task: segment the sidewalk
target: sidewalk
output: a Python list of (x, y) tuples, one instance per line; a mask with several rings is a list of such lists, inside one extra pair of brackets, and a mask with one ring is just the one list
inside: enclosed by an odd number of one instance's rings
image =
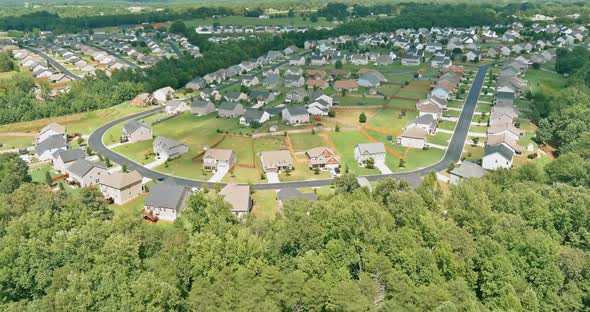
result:
[(149, 168), (147, 169), (152, 169), (166, 162), (166, 159), (158, 159), (150, 163), (145, 165), (144, 167)]

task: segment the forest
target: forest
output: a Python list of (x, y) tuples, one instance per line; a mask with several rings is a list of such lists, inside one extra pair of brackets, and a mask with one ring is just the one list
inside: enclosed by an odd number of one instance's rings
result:
[(540, 166), (530, 163), (514, 171), (493, 172), (481, 179), (466, 180), (459, 186), (444, 191), (431, 174), (416, 191), (405, 182), (389, 179), (375, 185), (372, 191), (360, 187), (354, 178), (346, 175), (334, 182), (335, 195), (322, 195), (317, 202), (288, 201), (275, 220), (259, 220), (253, 217), (240, 221), (234, 218), (225, 202), (213, 192), (193, 194), (177, 223), (165, 225), (143, 223), (139, 215), (109, 209), (98, 191), (87, 188), (75, 193), (49, 191), (46, 186), (22, 182), (15, 192), (0, 195), (0, 296), (0, 311), (394, 311), (482, 311), (491, 310), (534, 311), (565, 311), (588, 310), (590, 301), (590, 189), (554, 181)]

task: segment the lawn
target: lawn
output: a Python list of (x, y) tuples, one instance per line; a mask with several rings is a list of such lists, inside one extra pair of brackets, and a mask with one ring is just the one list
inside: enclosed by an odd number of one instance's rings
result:
[(377, 174), (380, 172), (376, 169), (369, 169), (359, 166), (354, 157), (354, 148), (359, 143), (370, 143), (369, 139), (357, 131), (348, 131), (344, 132), (331, 132), (330, 135), (338, 152), (336, 152), (340, 157), (340, 162), (344, 171), (344, 167), (348, 166), (350, 172), (359, 175)]
[(374, 127), (386, 130), (396, 131), (400, 131), (411, 121), (417, 117), (418, 113), (409, 111), (405, 113), (405, 117), (401, 111), (390, 109), (382, 109), (369, 121), (368, 125)]
[(526, 148), (529, 144), (533, 144), (535, 152), (537, 150), (537, 146), (533, 141), (536, 132), (537, 126), (535, 125), (531, 122), (527, 120), (521, 120), (520, 123), (520, 127), (519, 129), (525, 132), (525, 135), (521, 137), (518, 141), (518, 144)]
[(25, 147), (29, 147), (33, 145), (34, 137), (32, 136), (0, 136), (0, 150), (6, 150), (20, 148)]
[(461, 114), (461, 111), (451, 110), (447, 110), (443, 112), (443, 116), (446, 117), (454, 117), (458, 118)]
[(256, 155), (263, 151), (269, 151), (280, 150), (283, 145), (284, 147), (285, 143), (285, 137), (280, 135), (279, 136), (275, 136), (258, 138), (254, 140), (254, 150)]
[(53, 171), (53, 167), (51, 165), (47, 164), (30, 170), (30, 174), (33, 182), (36, 182), (41, 184), (45, 184), (46, 182), (45, 178), (46, 174), (46, 172), (49, 172), (52, 178), (59, 176)]
[(325, 179), (330, 178), (330, 175), (328, 171), (321, 171), (316, 175), (314, 171), (310, 170), (306, 162), (294, 162), (294, 169), (288, 175), (284, 172), (280, 173), (279, 177), (281, 182), (284, 182), (310, 180)]
[(400, 85), (396, 85), (392, 84), (390, 85), (384, 85), (377, 88), (377, 90), (379, 93), (389, 97), (394, 95), (398, 92), (401, 87)]
[(402, 97), (420, 99), (424, 99), (426, 98), (428, 94), (427, 93), (423, 93), (407, 91), (401, 91), (396, 94), (397, 97)]
[(153, 145), (152, 147), (153, 140), (148, 140), (130, 144), (125, 144), (117, 147), (112, 150), (134, 161), (143, 165), (153, 162), (155, 158), (153, 154)]
[(117, 124), (112, 127), (104, 133), (102, 140), (105, 145), (111, 145), (120, 142), (123, 126), (129, 121), (125, 121), (125, 122)]
[(390, 99), (386, 104), (387, 108), (388, 107), (403, 109), (416, 109), (416, 102), (418, 101), (410, 100), (394, 99)]
[(222, 182), (229, 183), (265, 183), (267, 180), (260, 180), (262, 171), (257, 168), (248, 168), (233, 166), (233, 172), (231, 171), (227, 174), (226, 174), (222, 180)]
[(144, 193), (132, 200), (122, 205), (111, 204), (109, 207), (113, 212), (115, 218), (127, 217), (130, 218), (141, 218), (141, 211), (143, 211), (145, 198), (147, 197), (147, 193)]
[(456, 126), (456, 122), (442, 120), (438, 123), (437, 127), (441, 129), (447, 130), (454, 131), (454, 130)]
[[(434, 148), (430, 148), (426, 150), (418, 149), (409, 149), (406, 155), (406, 162), (405, 167), (401, 168), (395, 168), (396, 170), (394, 171), (410, 171), (425, 167), (433, 164), (439, 161), (444, 157), (445, 151), (438, 149)], [(390, 166), (393, 171), (395, 169)]]
[(301, 134), (289, 134), (289, 138), (294, 151), (297, 152), (304, 152), (315, 147), (329, 146), (325, 139), (324, 135), (307, 133), (303, 133)]
[(479, 146), (475, 146), (468, 144), (470, 145), (465, 145), (463, 150), (462, 159), (470, 160), (472, 161), (476, 161), (480, 160), (483, 156), (484, 150), (484, 148)]
[(454, 100), (450, 100), (448, 104), (448, 107), (453, 108), (462, 108), (464, 103), (463, 101)]
[(492, 111), (492, 105), (486, 104), (480, 103), (482, 104), (477, 104), (475, 110), (476, 112), (480, 112), (489, 113)]
[(273, 220), (276, 216), (277, 211), (278, 213), (278, 206), (277, 195), (276, 191), (272, 190), (266, 190), (262, 191), (257, 191), (252, 195), (253, 203), (252, 211), (252, 215), (259, 219), (266, 220)]
[(193, 162), (192, 158), (196, 155), (194, 152), (189, 151), (188, 153), (183, 154), (179, 157), (175, 159), (171, 160), (167, 163), (154, 168), (154, 170), (167, 174), (184, 178), (206, 181), (210, 179), (213, 173), (207, 172), (202, 169), (202, 162)]
[(434, 135), (427, 137), (427, 141), (430, 143), (439, 145), (446, 146), (448, 145), (450, 140), (451, 140), (452, 135), (447, 133), (439, 132)]
[(336, 109), (336, 115), (334, 118), (343, 122), (357, 126), (363, 125), (359, 122), (359, 117), (361, 113), (365, 113), (367, 120), (371, 120), (371, 118), (381, 109), (377, 108), (349, 108), (347, 109)]
[(221, 149), (228, 149), (233, 150), (236, 154), (238, 163), (243, 164), (255, 165), (255, 157), (253, 147), (253, 142), (251, 138), (230, 137), (228, 136), (218, 145), (215, 147)]
[(385, 105), (386, 101), (382, 98), (363, 97), (359, 97), (347, 96), (343, 97), (339, 95), (334, 97), (334, 100), (339, 102), (339, 104), (337, 105), (344, 106), (362, 106)]
[(478, 133), (487, 133), (487, 126), (477, 126), (471, 125), (473, 126), (470, 126), (469, 132)]
[(559, 74), (555, 72), (540, 70), (530, 69), (525, 73), (524, 79), (528, 81), (528, 85), (532, 93), (535, 94), (540, 92), (544, 94), (545, 96), (549, 96), (553, 94), (564, 86), (566, 78)]
[(22, 122), (10, 124), (0, 126), (0, 132), (36, 132), (51, 122), (55, 122), (67, 127), (68, 133), (77, 133), (88, 134), (100, 126), (109, 121), (140, 112), (147, 108), (135, 107), (130, 107), (125, 103), (113, 107), (90, 112), (70, 115), (36, 120), (32, 121)]

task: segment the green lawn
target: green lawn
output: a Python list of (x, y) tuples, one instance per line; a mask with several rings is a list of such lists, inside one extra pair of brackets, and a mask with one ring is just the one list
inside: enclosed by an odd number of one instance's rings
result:
[(32, 136), (23, 137), (5, 136), (0, 136), (0, 144), (2, 144), (2, 146), (0, 146), (0, 150), (6, 150), (33, 146), (33, 142), (35, 138)]
[(410, 171), (418, 169), (435, 163), (439, 161), (443, 158), (445, 151), (435, 148), (431, 148), (426, 150), (418, 149), (409, 149), (406, 155), (406, 163), (405, 167), (401, 168), (394, 168), (398, 171)]
[(454, 131), (454, 130), (456, 126), (456, 122), (448, 121), (444, 120), (440, 120), (437, 126), (438, 128), (447, 130)]
[(264, 183), (267, 181), (260, 179), (262, 171), (257, 168), (252, 168), (234, 167), (233, 172), (231, 171), (227, 174), (226, 174), (222, 180), (222, 182), (231, 183)]
[(256, 155), (263, 151), (271, 151), (280, 150), (280, 149), (284, 144), (285, 146), (285, 137), (280, 135), (278, 136), (267, 137), (259, 138), (254, 140), (254, 148)]
[(326, 179), (330, 177), (329, 172), (327, 171), (321, 171), (316, 175), (313, 171), (309, 169), (306, 162), (294, 162), (294, 169), (288, 175), (284, 172), (281, 172), (279, 176), (280, 177), (280, 181), (285, 182), (296, 181), (309, 180)]
[(443, 112), (443, 116), (446, 117), (457, 117), (457, 118), (461, 115), (461, 111), (451, 110), (447, 110)]
[(382, 129), (396, 131), (400, 131), (411, 121), (417, 117), (418, 113), (408, 111), (404, 117), (402, 112), (397, 110), (391, 109), (382, 109), (369, 121), (368, 125), (371, 126)]
[(475, 161), (479, 160), (483, 157), (484, 149), (484, 148), (479, 146), (465, 145), (462, 156), (463, 159)]
[(243, 164), (248, 164), (255, 165), (255, 157), (253, 149), (253, 144), (252, 139), (248, 138), (227, 137), (215, 148), (224, 149), (229, 149), (235, 152), (237, 157), (238, 163)]
[(370, 141), (363, 135), (359, 132), (355, 131), (347, 131), (345, 132), (331, 132), (330, 135), (337, 149), (336, 153), (339, 155), (342, 168), (344, 173), (345, 166), (348, 166), (350, 172), (359, 175), (377, 174), (380, 172), (376, 169), (369, 169), (359, 166), (354, 157), (354, 149), (357, 143), (369, 143)]
[(120, 142), (123, 126), (129, 121), (125, 121), (125, 122), (115, 125), (105, 132), (102, 139), (103, 143), (107, 145), (111, 145)]
[(397, 93), (396, 96), (400, 97), (413, 98), (420, 99), (424, 99), (426, 98), (428, 94), (427, 93), (423, 93), (407, 91), (401, 91)]
[(364, 105), (367, 106), (380, 105), (384, 105), (387, 101), (381, 98), (361, 97), (357, 97), (347, 96), (343, 97), (340, 95), (334, 97), (334, 100), (339, 102), (340, 103), (337, 105), (343, 106), (360, 106)]
[(387, 102), (386, 106), (391, 107), (405, 109), (416, 109), (416, 101), (410, 100), (395, 99), (391, 99)]
[(545, 96), (549, 96), (553, 94), (564, 86), (566, 78), (556, 72), (552, 72), (543, 70), (536, 70), (531, 68), (525, 73), (524, 79), (528, 81), (528, 85), (532, 93), (535, 94), (540, 92), (544, 94)]
[[(120, 145), (112, 150), (126, 157), (139, 163), (144, 165), (152, 162), (156, 159), (153, 154), (153, 145), (152, 147), (153, 140), (148, 140), (139, 142), (136, 143)], [(148, 156), (146, 159), (146, 155)]]
[(477, 104), (476, 107), (475, 111), (477, 112), (481, 112), (490, 113), (492, 110), (493, 106), (488, 104)]
[(483, 133), (487, 133), (487, 126), (477, 126), (471, 125), (473, 126), (470, 126), (469, 132)]
[(448, 104), (448, 107), (455, 108), (462, 108), (464, 103), (463, 101), (454, 100), (450, 100)]
[(315, 147), (327, 146), (327, 143), (325, 141), (324, 136), (317, 134), (305, 133), (300, 134), (289, 134), (289, 138), (294, 151), (297, 152), (304, 152)]
[(384, 85), (377, 88), (377, 91), (382, 94), (389, 97), (394, 95), (398, 92), (401, 87), (400, 85), (396, 85), (390, 84), (392, 85)]
[(451, 134), (440, 132), (439, 132), (434, 135), (427, 137), (427, 141), (430, 143), (436, 144), (438, 145), (447, 146), (452, 136)]
[(49, 165), (44, 165), (30, 170), (30, 174), (33, 182), (36, 182), (41, 184), (45, 184), (46, 182), (45, 178), (46, 174), (46, 172), (50, 172), (51, 177), (55, 177), (59, 175), (53, 171), (53, 166)]
[(159, 166), (154, 168), (154, 170), (167, 174), (180, 177), (199, 180), (206, 181), (210, 179), (213, 173), (208, 172), (203, 170), (202, 162), (193, 162), (192, 158), (195, 156), (193, 152), (189, 151), (188, 153), (183, 154), (179, 157), (175, 159), (168, 161), (167, 165), (163, 164)]
[(276, 191), (272, 190), (267, 190), (263, 191), (257, 191), (252, 195), (253, 203), (252, 211), (252, 215), (259, 219), (268, 220), (273, 220), (276, 216), (277, 211), (278, 213), (278, 206), (277, 195)]
[(114, 218), (119, 218), (123, 217), (130, 218), (141, 218), (141, 213), (144, 207), (144, 201), (147, 196), (147, 192), (139, 196), (131, 201), (123, 205), (114, 205), (116, 204), (109, 205), (109, 209), (111, 209), (114, 214)]

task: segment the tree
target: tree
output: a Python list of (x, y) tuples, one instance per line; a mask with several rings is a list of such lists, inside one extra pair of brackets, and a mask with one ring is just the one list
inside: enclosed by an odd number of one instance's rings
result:
[(449, 163), (447, 167), (447, 172), (449, 172), (453, 171), (456, 167), (456, 163), (453, 161), (449, 162)]
[(46, 171), (45, 174), (45, 183), (49, 186), (53, 186), (53, 181), (51, 175), (49, 171)]
[(375, 161), (372, 157), (368, 159), (367, 159), (365, 163), (365, 167), (369, 169), (374, 169), (375, 167)]
[(121, 171), (124, 173), (128, 173), (127, 165), (126, 164), (122, 164), (121, 167)]
[(403, 159), (400, 159), (399, 163), (399, 167), (401, 168), (405, 167), (406, 162), (405, 159), (401, 158)]
[(352, 192), (360, 187), (357, 180), (355, 175), (351, 174), (345, 174), (341, 176), (334, 178), (331, 185), (336, 189), (336, 193), (348, 193)]
[(112, 165), (110, 159), (107, 157), (105, 157), (104, 159), (105, 165), (108, 167), (106, 168), (110, 168)]
[(169, 30), (171, 33), (180, 34), (184, 35), (187, 34), (187, 28), (183, 21), (175, 21), (170, 25)]
[(472, 140), (474, 146), (478, 144), (480, 139), (479, 137), (473, 137)]
[(362, 113), (359, 116), (359, 123), (363, 123), (362, 124), (366, 123), (367, 119), (367, 118), (364, 112), (360, 112)]
[(336, 69), (341, 69), (343, 68), (343, 64), (341, 60), (337, 60), (334, 65)]

